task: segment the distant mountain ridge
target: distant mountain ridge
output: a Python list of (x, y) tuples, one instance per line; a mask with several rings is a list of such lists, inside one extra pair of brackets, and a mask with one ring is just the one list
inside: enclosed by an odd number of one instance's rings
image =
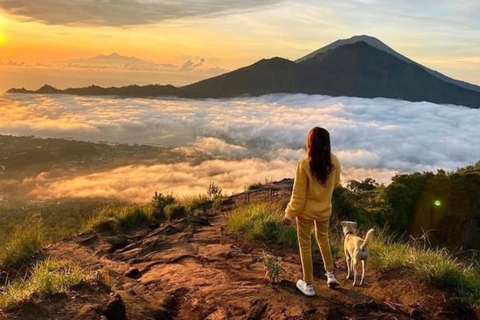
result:
[(396, 52), (378, 39), (366, 36), (357, 36), (352, 38), (335, 42), (299, 59), (295, 62), (277, 57), (269, 59), (263, 59), (249, 66), (227, 73), (182, 87), (176, 87), (169, 85), (160, 85), (116, 87), (104, 88), (96, 86), (59, 90), (47, 85), (35, 91), (20, 89), (10, 89), (9, 93), (36, 93), (49, 94), (58, 93), (84, 95), (111, 95), (140, 97), (153, 96), (172, 96), (188, 98), (224, 98), (240, 96), (257, 96), (275, 93), (292, 93), (321, 94), (333, 96), (349, 96), (369, 98), (381, 97), (411, 101), (426, 101), (435, 103), (460, 105), (473, 108), (480, 108), (480, 87), (450, 78), (417, 63)]

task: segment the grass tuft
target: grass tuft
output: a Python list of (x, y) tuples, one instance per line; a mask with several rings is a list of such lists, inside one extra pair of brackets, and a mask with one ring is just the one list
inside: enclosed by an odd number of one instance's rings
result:
[(190, 214), (194, 214), (199, 215), (200, 212), (204, 213), (209, 209), (211, 208), (213, 202), (207, 195), (203, 195), (199, 194), (199, 195), (186, 196), (178, 202), (185, 207), (189, 215)]
[(0, 309), (9, 309), (16, 306), (20, 302), (34, 296), (39, 298), (61, 292), (64, 292), (74, 285), (80, 283), (84, 277), (81, 269), (76, 265), (64, 260), (57, 260), (49, 259), (38, 263), (32, 270), (29, 276), (25, 279), (16, 281), (5, 286), (0, 296)]
[[(284, 205), (281, 203), (259, 202), (252, 202), (235, 209), (230, 215), (227, 224), (227, 229), (231, 232), (238, 232), (244, 234), (247, 238), (255, 240), (260, 240), (280, 245), (286, 246), (290, 248), (298, 248), (297, 232), (293, 222), (291, 226), (283, 226), (282, 219), (284, 212)], [(338, 258), (342, 251), (342, 245), (334, 241), (331, 241), (331, 251), (334, 259)], [(320, 251), (317, 243), (312, 233), (312, 251), (316, 253)]]
[(256, 182), (254, 183), (253, 183), (249, 185), (248, 184), (247, 191), (249, 191), (256, 190), (261, 188), (265, 185), (264, 184), (260, 182)]
[(185, 217), (187, 214), (187, 209), (184, 205), (180, 204), (171, 204), (165, 207), (165, 216), (168, 221), (169, 221)]
[(403, 243), (394, 242), (380, 234), (376, 238), (371, 244), (370, 249), (370, 264), (374, 269), (381, 270), (393, 270), (404, 269), (410, 271), (413, 275), (426, 282), (433, 285), (438, 285), (448, 290), (461, 297), (466, 298), (471, 304), (480, 305), (480, 270), (472, 264), (466, 264), (451, 254), (445, 249), (429, 249), (425, 250)]
[(107, 206), (99, 209), (87, 222), (85, 226), (87, 230), (109, 229), (117, 231), (126, 231), (146, 225), (154, 220), (156, 215), (156, 210), (154, 204), (137, 205), (139, 204), (129, 204), (127, 205), (121, 205)]
[(42, 220), (38, 218), (34, 219), (29, 219), (22, 225), (15, 227), (14, 231), (0, 250), (0, 264), (3, 270), (7, 270), (20, 267), (24, 265), (28, 265), (32, 260), (32, 256), (39, 251), (40, 251), (45, 242), (44, 227)]

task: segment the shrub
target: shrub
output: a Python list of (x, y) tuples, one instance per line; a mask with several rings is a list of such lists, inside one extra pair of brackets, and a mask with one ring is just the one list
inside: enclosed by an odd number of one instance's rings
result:
[(264, 185), (260, 182), (256, 182), (252, 184), (251, 184), (247, 187), (247, 191), (250, 191), (262, 188), (263, 186)]
[(178, 204), (169, 204), (165, 209), (165, 215), (166, 217), (169, 221), (181, 218), (186, 216), (187, 214), (187, 209), (184, 205)]
[(82, 281), (84, 277), (82, 271), (78, 266), (67, 261), (49, 259), (38, 263), (32, 270), (28, 278), (14, 282), (5, 286), (0, 297), (0, 309), (8, 309), (13, 307), (19, 302), (33, 296), (40, 297), (60, 292), (64, 292), (74, 285)]
[(165, 208), (169, 205), (173, 204), (176, 202), (175, 198), (171, 195), (167, 195), (165, 196), (161, 193), (159, 193), (155, 192), (152, 201), (155, 208), (155, 218), (159, 220), (164, 220), (165, 218)]
[(19, 267), (30, 262), (32, 260), (32, 256), (41, 249), (44, 244), (44, 226), (42, 220), (38, 218), (34, 219), (27, 219), (23, 225), (15, 227), (13, 233), (7, 240), (5, 244), (1, 249), (0, 254), (0, 264), (3, 269), (7, 269)]

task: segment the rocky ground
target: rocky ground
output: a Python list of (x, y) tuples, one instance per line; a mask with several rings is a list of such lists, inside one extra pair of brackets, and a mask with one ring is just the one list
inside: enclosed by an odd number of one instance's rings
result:
[[(346, 266), (342, 259), (337, 260), (337, 277), (342, 280), (340, 288), (333, 290), (326, 287), (320, 257), (316, 257), (316, 273), (315, 287), (318, 295), (308, 299), (296, 290), (294, 282), (301, 274), (298, 252), (244, 240), (226, 231), (226, 215), (236, 205), (246, 199), (242, 196), (235, 196), (224, 202), (220, 210), (212, 211), (206, 218), (189, 217), (125, 235), (118, 235), (108, 231), (89, 232), (64, 240), (44, 250), (44, 255), (73, 260), (94, 276), (91, 280), (76, 286), (66, 294), (59, 294), (43, 300), (34, 299), (7, 313), (0, 313), (0, 319), (24, 319), (28, 320), (57, 319), (61, 320), (100, 319), (116, 320), (129, 319), (172, 319), (185, 320), (206, 319), (210, 320), (231, 319), (408, 319), (478, 319), (478, 311), (440, 291), (432, 289), (414, 279), (403, 277), (401, 273), (379, 273), (367, 270), (366, 284), (360, 287), (352, 287), (351, 280), (343, 280), (346, 275)], [(292, 280), (284, 279), (272, 286), (266, 279), (262, 258), (265, 252), (281, 257), (286, 270), (292, 270)], [(274, 194), (279, 198), (286, 195)]]

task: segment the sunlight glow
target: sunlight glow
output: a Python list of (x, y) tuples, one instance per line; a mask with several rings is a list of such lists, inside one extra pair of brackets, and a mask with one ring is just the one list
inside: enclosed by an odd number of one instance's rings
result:
[(6, 43), (6, 36), (0, 29), (0, 45), (2, 45)]

